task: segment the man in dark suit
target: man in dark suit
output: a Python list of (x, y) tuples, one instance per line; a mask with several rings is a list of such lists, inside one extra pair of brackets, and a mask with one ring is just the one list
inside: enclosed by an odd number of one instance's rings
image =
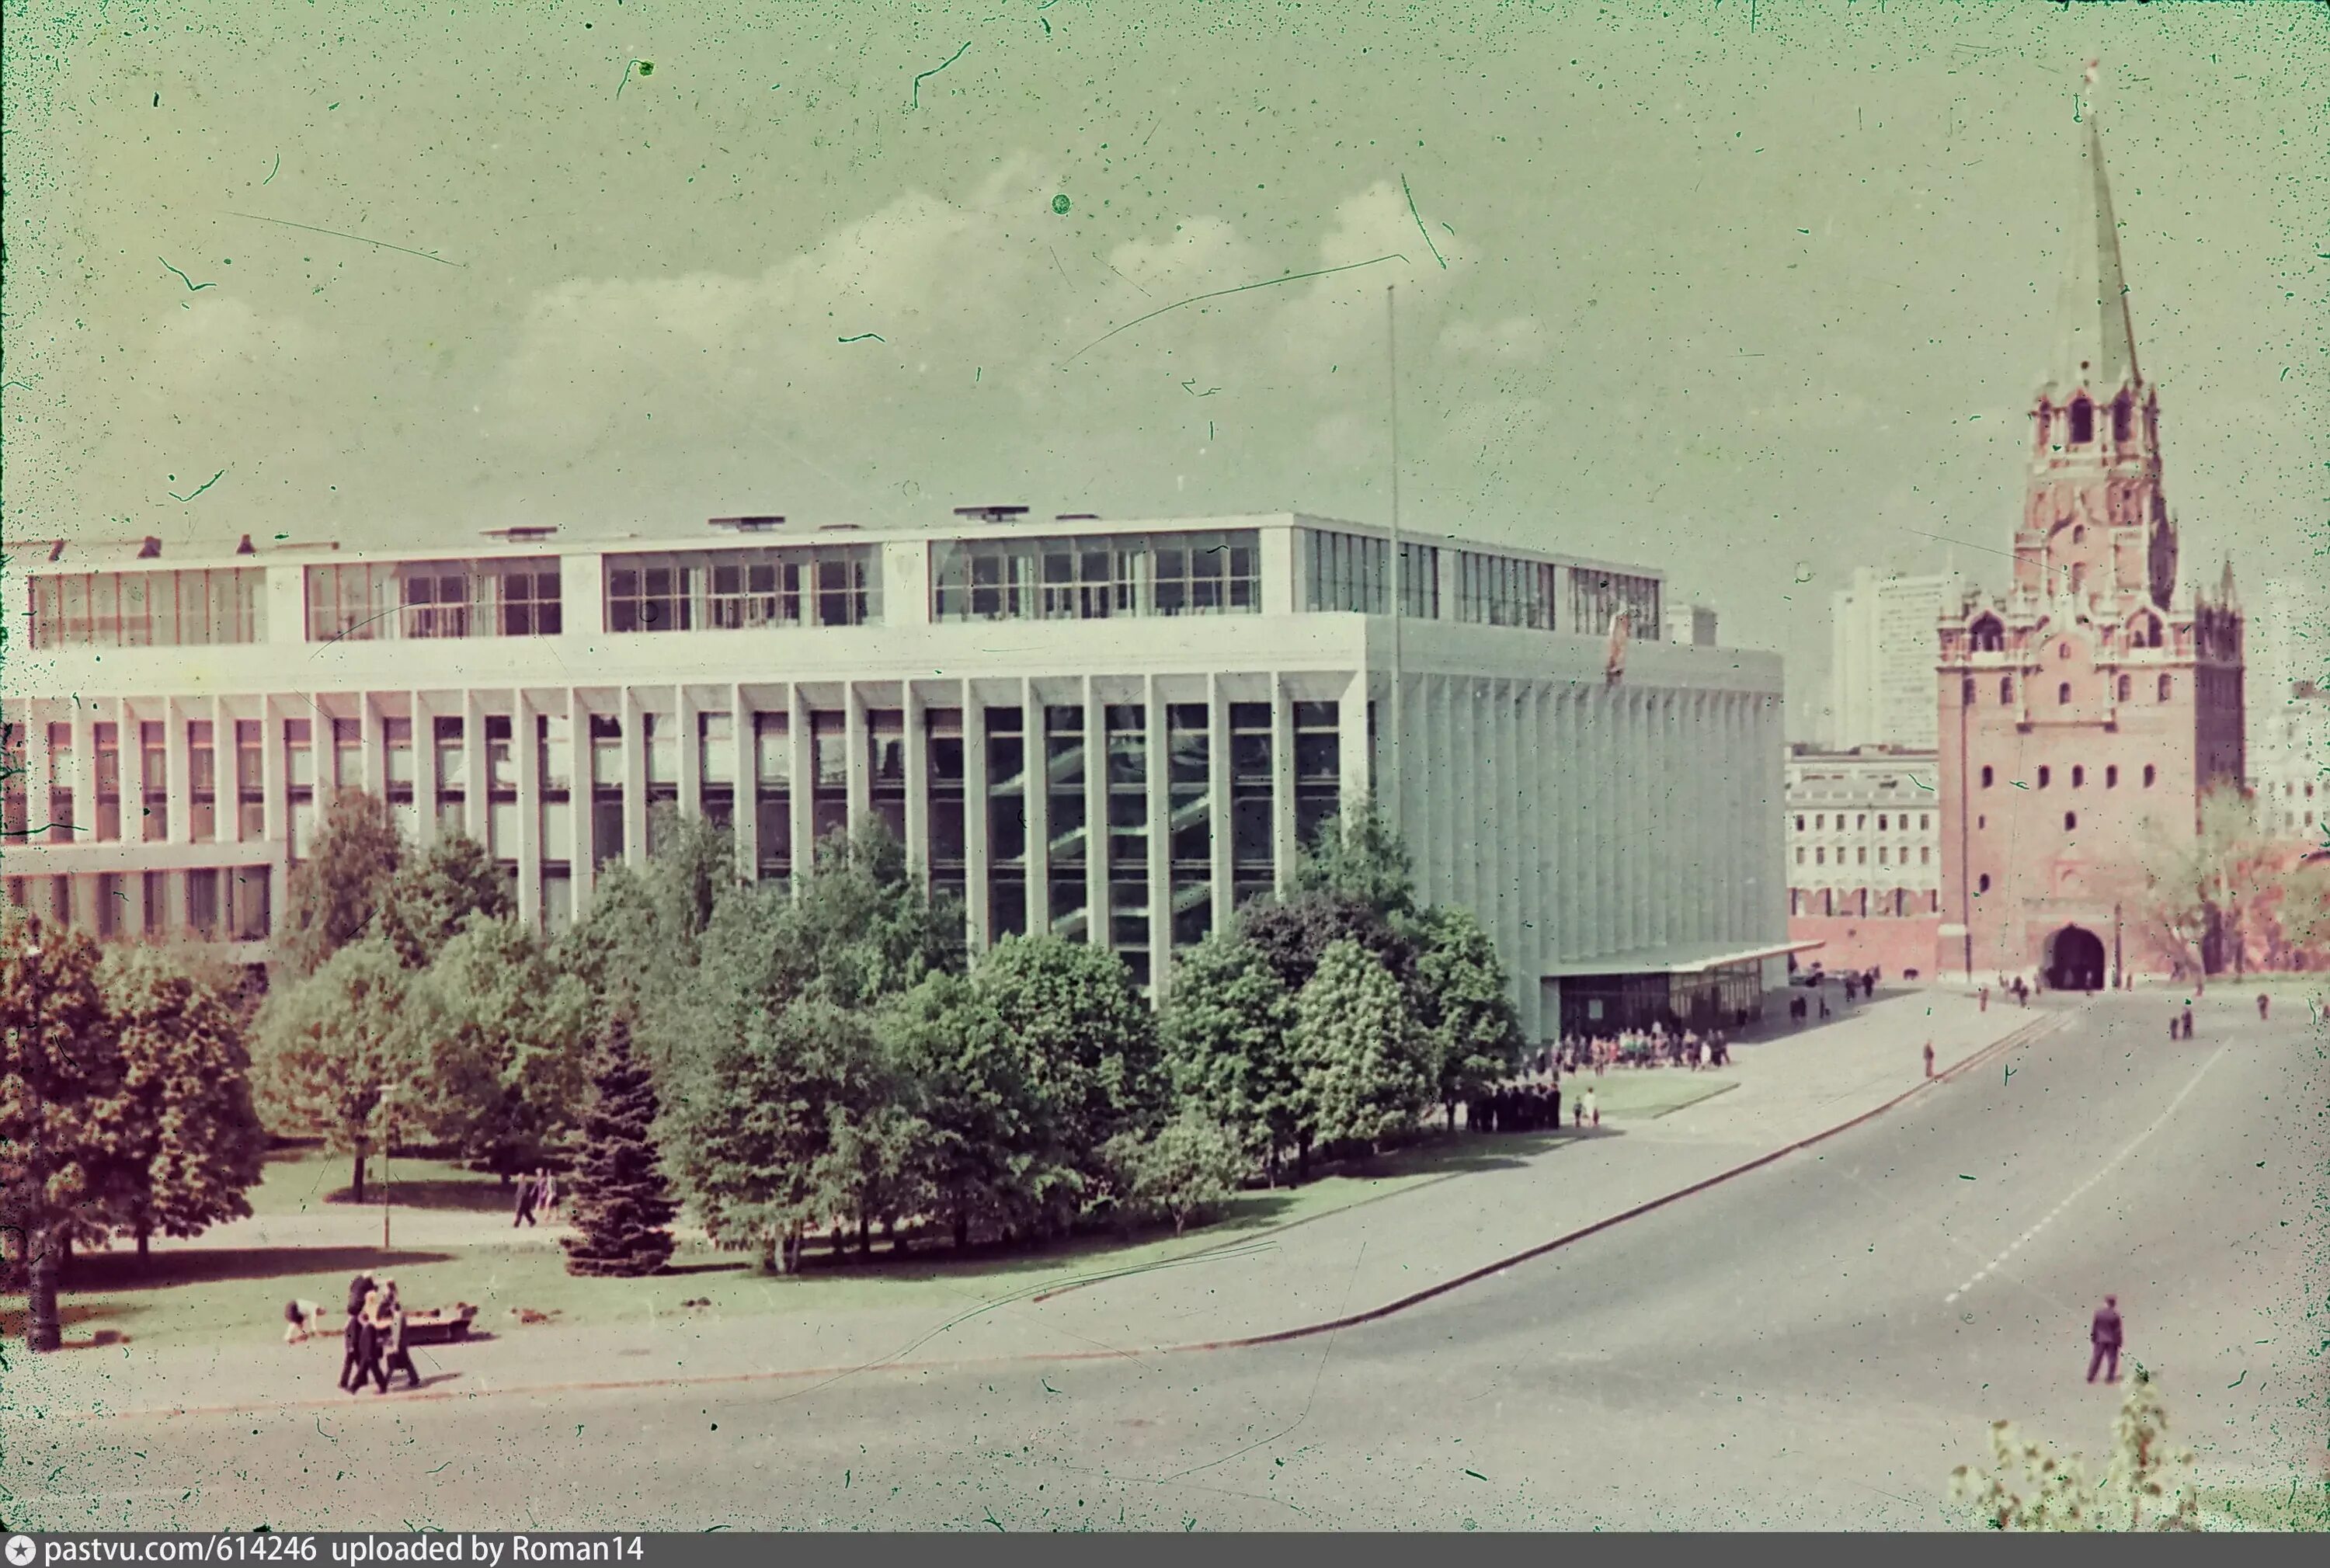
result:
[(2122, 1319), (2117, 1310), (2115, 1296), (2107, 1296), (2103, 1306), (2094, 1316), (2091, 1326), (2091, 1357), (2087, 1381), (2095, 1383), (2098, 1368), (2105, 1369), (2107, 1383), (2117, 1383), (2118, 1359), (2123, 1339)]

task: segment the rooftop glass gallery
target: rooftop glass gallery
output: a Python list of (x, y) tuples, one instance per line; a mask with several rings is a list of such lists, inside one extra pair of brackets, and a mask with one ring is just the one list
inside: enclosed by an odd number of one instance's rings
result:
[[(246, 559), (228, 567), (51, 570), (29, 574), (31, 641), (35, 647), (156, 647), (287, 640), (366, 641), (868, 627), (906, 621), (1060, 620), (1261, 614), (1269, 603), (1262, 528), (1198, 525), (1173, 530), (1005, 533), (972, 537), (607, 550), (581, 556), (556, 553), (264, 564)], [(1661, 636), (1660, 581), (1655, 576), (1473, 548), (1412, 542), (1401, 545), (1400, 594), (1407, 618), (1598, 635), (1624, 609), (1637, 638)], [(1390, 543), (1381, 536), (1310, 526), (1287, 529), (1293, 549), (1282, 559), (1293, 581), (1274, 601), (1295, 612), (1388, 614), (1394, 589)], [(297, 572), (298, 629), (270, 625), (294, 605), (269, 591), (271, 576)]]

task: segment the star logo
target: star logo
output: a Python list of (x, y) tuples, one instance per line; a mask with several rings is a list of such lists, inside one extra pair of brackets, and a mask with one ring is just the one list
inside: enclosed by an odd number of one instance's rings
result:
[(35, 1544), (30, 1537), (21, 1535), (10, 1535), (5, 1546), (6, 1560), (13, 1568), (27, 1568), (35, 1556)]

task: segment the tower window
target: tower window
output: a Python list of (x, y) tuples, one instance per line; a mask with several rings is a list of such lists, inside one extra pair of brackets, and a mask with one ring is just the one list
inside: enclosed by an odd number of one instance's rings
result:
[(1993, 766), (1985, 765), (1981, 769), (1981, 786), (1986, 789), (1994, 786), (1994, 773)]
[(1985, 617), (1975, 624), (1972, 632), (1973, 648), (1978, 652), (2003, 652), (2004, 644), (2003, 626), (1995, 618)]
[(2173, 675), (2163, 674), (2158, 677), (2157, 691), (2157, 701), (2165, 703), (2171, 700), (2173, 692)]
[(1976, 822), (1977, 830), (1986, 830), (1986, 814), (1977, 816)]
[(2058, 695), (2059, 705), (2068, 705), (2071, 698), (2071, 687), (2070, 683), (2066, 682), (2059, 684)]
[(2117, 788), (2118, 777), (2118, 769), (2117, 765), (2108, 765), (2106, 771), (2106, 789)]
[(2144, 766), (2143, 776), (2143, 783), (2145, 788), (2150, 788), (2154, 786), (2156, 779), (2156, 770), (2155, 765), (2147, 764)]
[(2074, 446), (2086, 445), (2094, 439), (2094, 406), (2087, 398), (2081, 397), (2075, 400), (2070, 408), (2070, 443)]
[(2067, 811), (2064, 815), (2064, 827), (2067, 832), (2076, 830), (2078, 825), (2077, 813), (2073, 811)]
[(2051, 770), (2048, 766), (2042, 765), (2037, 770), (2036, 783), (2038, 788), (2042, 789), (2049, 787), (2051, 776)]
[(1990, 890), (1992, 879), (1988, 874), (1982, 874), (1978, 878), (1976, 889), (1977, 893), (1985, 893)]
[(2125, 443), (2131, 441), (2134, 435), (2134, 408), (2130, 399), (2124, 395), (2115, 402), (2113, 409), (2113, 436), (2116, 442)]
[(1962, 705), (1970, 706), (1974, 705), (1976, 700), (1975, 681), (1971, 677), (1966, 677), (1962, 684)]
[(1795, 829), (1799, 832), (1804, 831), (1805, 827), (1805, 818), (1802, 814), (1795, 817)]
[(2072, 768), (2070, 782), (2072, 788), (2077, 789), (2083, 787), (2084, 783), (2084, 766), (2076, 765)]
[[(2084, 543), (2084, 524), (2074, 524), (2071, 533), (2071, 543), (2076, 545)], [(2062, 649), (2063, 656), (2068, 656), (2068, 644), (2064, 644)]]
[(2124, 702), (2130, 700), (2132, 694), (2132, 681), (2130, 676), (2122, 674), (2117, 679), (2117, 699)]
[(2057, 643), (2057, 655), (2059, 661), (2069, 660), (2071, 651), (2070, 641), (2066, 639)]
[(1889, 817), (1885, 815), (1880, 815), (1878, 821), (1878, 827), (1880, 832), (1889, 830)]
[(2002, 705), (2012, 705), (2013, 699), (2012, 677), (2002, 677), (1999, 689), (1999, 700)]

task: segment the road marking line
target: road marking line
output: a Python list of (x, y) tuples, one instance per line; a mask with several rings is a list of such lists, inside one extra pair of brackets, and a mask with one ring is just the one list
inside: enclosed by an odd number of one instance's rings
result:
[[(1973, 1278), (1976, 1283), (1994, 1270), (2002, 1269), (2013, 1252), (2065, 1208), (2096, 1186), (2170, 1120), (2181, 1105), (2194, 1091), (2204, 1076), (2231, 1046), (2228, 1042), (2208, 1059), (2159, 1117), (2039, 1222)], [(1970, 1281), (1945, 1298), (1946, 1306), (1974, 1288)]]

